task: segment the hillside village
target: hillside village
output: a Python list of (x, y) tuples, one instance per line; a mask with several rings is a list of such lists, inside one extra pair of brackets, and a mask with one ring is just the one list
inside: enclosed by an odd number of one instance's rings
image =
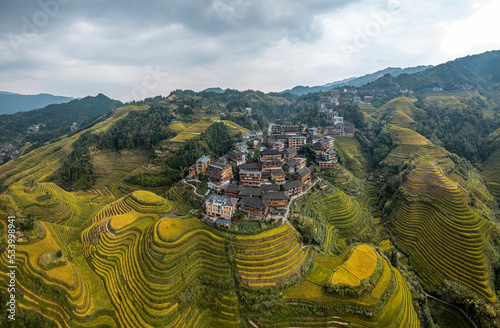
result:
[[(216, 159), (205, 156), (201, 157), (189, 169), (186, 181), (195, 181), (206, 176), (209, 189), (202, 200), (205, 212), (202, 220), (208, 224), (229, 227), (234, 217), (249, 219), (270, 220), (288, 217), (289, 204), (294, 198), (302, 196), (313, 185), (312, 180), (315, 175), (315, 167), (320, 170), (333, 170), (338, 160), (334, 147), (334, 135), (354, 136), (355, 124), (343, 122), (343, 118), (334, 111), (331, 118), (333, 125), (326, 127), (308, 127), (302, 124), (275, 121), (270, 127), (265, 146), (263, 132), (243, 136), (243, 140), (236, 143), (229, 153)], [(317, 152), (317, 162), (308, 162), (306, 157), (298, 154), (298, 149), (309, 144)]]

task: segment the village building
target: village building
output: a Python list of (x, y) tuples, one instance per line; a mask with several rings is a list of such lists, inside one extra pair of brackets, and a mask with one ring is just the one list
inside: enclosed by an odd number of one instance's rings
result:
[(251, 163), (246, 163), (239, 166), (238, 168), (241, 170), (257, 171), (261, 171), (261, 167), (260, 162), (253, 162)]
[(244, 170), (240, 169), (239, 174), (240, 185), (253, 186), (260, 186), (261, 184), (262, 175), (262, 171)]
[(311, 170), (308, 168), (303, 168), (292, 174), (292, 178), (299, 181), (304, 185), (310, 182), (311, 180)]
[(335, 162), (332, 160), (324, 161), (326, 160), (319, 160), (318, 163), (319, 169), (324, 170), (329, 170), (334, 168), (336, 163), (336, 160)]
[(283, 151), (285, 148), (285, 143), (281, 141), (272, 141), (271, 144), (271, 149), (279, 151)]
[(335, 126), (328, 126), (323, 129), (323, 134), (332, 135), (336, 134), (337, 132), (337, 130)]
[(280, 133), (283, 134), (292, 133), (296, 133), (296, 134), (301, 132), (300, 129), (299, 125), (287, 122), (282, 124), (281, 125)]
[(290, 147), (286, 149), (282, 152), (283, 158), (283, 159), (290, 160), (295, 157), (297, 156), (297, 150), (295, 148), (291, 147)]
[(242, 188), (239, 193), (239, 198), (250, 197), (261, 197), (262, 193), (262, 188), (260, 187), (252, 187), (246, 186)]
[(247, 116), (251, 116), (252, 114), (252, 108), (248, 107), (246, 108), (245, 109), (245, 113)]
[(304, 136), (290, 136), (288, 139), (288, 147), (291, 147), (296, 149), (300, 149), (301, 147), (307, 143), (307, 138)]
[(273, 135), (269, 137), (269, 140), (271, 143), (276, 142), (278, 141), (283, 143), (285, 148), (288, 147), (288, 142), (289, 136), (287, 135)]
[(261, 159), (260, 161), (263, 173), (268, 174), (274, 169), (278, 169), (282, 167), (282, 163), (281, 160), (277, 159)]
[(230, 160), (230, 158), (229, 154), (226, 154), (222, 156), (217, 159), (216, 162), (217, 162), (224, 164), (228, 164)]
[(288, 193), (283, 191), (280, 191), (276, 192), (271, 192), (263, 195), (262, 197), (264, 204), (266, 204), (270, 212), (274, 214), (282, 214), (287, 211), (286, 210), (288, 205), (289, 199)]
[(282, 190), (288, 193), (289, 197), (292, 197), (301, 194), (303, 191), (303, 187), (302, 183), (298, 180), (294, 180), (292, 181), (281, 185), (281, 190)]
[(239, 210), (244, 213), (247, 217), (252, 218), (264, 218), (267, 214), (267, 206), (264, 202), (262, 198), (258, 197), (243, 197), (239, 202)]
[(196, 179), (200, 176), (204, 176), (207, 174), (207, 170), (208, 166), (210, 163), (210, 159), (208, 156), (204, 156), (200, 158), (189, 168), (188, 179)]
[(300, 163), (294, 160), (290, 160), (292, 161), (289, 161), (285, 164), (283, 166), (283, 170), (286, 172), (294, 172), (299, 169), (299, 168), (301, 165)]
[(235, 144), (235, 150), (236, 150), (246, 153), (248, 152), (248, 148), (249, 148), (247, 143), (245, 142), (239, 142)]
[(215, 162), (208, 165), (207, 171), (208, 181), (208, 186), (209, 188), (218, 192), (221, 192), (223, 186), (229, 183), (232, 177), (232, 167), (226, 164)]
[(214, 194), (210, 194), (205, 200), (204, 203), (206, 212), (208, 216), (217, 217), (221, 217), (225, 219), (231, 219), (232, 216), (236, 208), (238, 202), (238, 198), (232, 198)]
[(261, 155), (261, 159), (269, 160), (273, 159), (280, 160), (282, 159), (282, 152), (277, 150), (269, 149), (265, 149), (267, 150), (262, 151), (260, 155)]
[(276, 183), (280, 184), (285, 182), (285, 174), (284, 170), (280, 168), (281, 169), (273, 169), (270, 171), (271, 177), (272, 182), (276, 181)]
[(229, 158), (231, 162), (235, 162), (237, 166), (246, 163), (247, 159), (247, 154), (244, 152), (238, 150), (234, 150), (229, 153)]
[(281, 190), (280, 185), (276, 184), (262, 184), (261, 187), (261, 193), (264, 194), (270, 192), (274, 192), (279, 191)]
[(227, 197), (236, 198), (240, 197), (239, 196), (239, 193), (242, 189), (242, 187), (238, 185), (234, 184), (228, 184), (222, 187), (222, 194)]
[(322, 139), (320, 140), (314, 144), (314, 147), (317, 152), (329, 150), (327, 149), (331, 148), (331, 146), (330, 141), (325, 139)]

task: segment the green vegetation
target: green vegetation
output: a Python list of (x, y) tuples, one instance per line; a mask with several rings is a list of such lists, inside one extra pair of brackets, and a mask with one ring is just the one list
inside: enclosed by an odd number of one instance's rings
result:
[[(297, 96), (228, 90), (222, 94), (176, 90), (168, 98), (159, 96), (118, 108), (107, 119), (65, 138), (45, 144), (0, 167), (0, 183), (4, 193), (0, 195), (0, 213), (18, 216), (16, 251), (20, 313), (46, 327), (249, 327), (251, 321), (259, 327), (423, 327), (446, 326), (454, 316), (459, 317), (453, 306), (438, 305), (426, 297), (427, 292), (466, 311), (482, 327), (496, 327), (499, 313), (500, 259), (497, 203), (483, 181), (482, 168), (492, 193), (498, 196), (498, 142), (497, 120), (491, 100), (470, 94), (423, 96), (422, 101), (399, 96), (383, 104), (335, 106), (341, 116), (357, 125), (356, 137), (335, 136), (335, 146), (340, 162), (331, 171), (318, 173), (318, 184), (292, 203), (290, 220), (247, 221), (239, 214), (233, 216), (231, 229), (213, 228), (201, 222), (201, 200), (190, 185), (178, 182), (197, 159), (205, 154), (214, 159), (227, 153), (243, 134), (256, 129), (266, 129), (273, 118), (322, 126), (332, 124), (319, 115), (318, 100), (327, 93)], [(5, 232), (6, 224), (1, 222), (0, 284), (8, 282)], [(312, 165), (317, 159), (316, 151), (309, 145), (299, 150)], [(195, 183), (199, 195), (207, 191), (207, 178)], [(487, 141), (487, 145), (470, 150), (465, 144)], [(442, 132), (451, 125), (459, 125), (448, 138)], [(380, 123), (371, 128), (361, 129), (365, 121)], [(468, 135), (485, 124), (485, 128), (467, 141)], [(252, 107), (252, 115), (244, 114), (245, 107)], [(0, 286), (0, 300), (8, 296)], [(257, 150), (251, 160), (258, 161), (260, 154)]]

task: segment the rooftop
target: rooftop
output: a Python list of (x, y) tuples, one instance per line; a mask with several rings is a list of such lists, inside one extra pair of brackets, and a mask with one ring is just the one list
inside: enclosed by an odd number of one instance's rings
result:
[(240, 205), (243, 206), (247, 206), (253, 208), (261, 209), (265, 209), (267, 207), (262, 198), (258, 197), (243, 197), (239, 202)]
[(208, 163), (210, 161), (210, 157), (206, 156), (204, 156), (200, 158), (196, 161), (199, 162), (204, 163)]

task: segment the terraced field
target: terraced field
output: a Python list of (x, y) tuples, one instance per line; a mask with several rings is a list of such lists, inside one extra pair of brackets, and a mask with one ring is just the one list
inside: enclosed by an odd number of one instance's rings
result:
[(484, 168), (484, 174), (487, 180), (487, 182), (492, 194), (500, 200), (500, 164), (499, 166), (500, 160), (500, 150), (491, 155), (485, 163)]
[(102, 209), (94, 218), (92, 225), (83, 232), (82, 237), (86, 256), (92, 267), (105, 283), (106, 288), (117, 314), (119, 327), (153, 327), (158, 325), (172, 327), (205, 327), (208, 323), (223, 327), (239, 326), (237, 298), (230, 289), (222, 293), (211, 292), (217, 305), (209, 309), (202, 307), (196, 302), (179, 302), (179, 298), (189, 286), (196, 286), (202, 276), (210, 281), (208, 288), (213, 290), (210, 284), (219, 281), (223, 283), (231, 278), (231, 270), (226, 258), (224, 235), (209, 229), (195, 218), (185, 219), (160, 218), (159, 214), (165, 214), (173, 208), (167, 200), (145, 191), (135, 191), (130, 195), (116, 201)]
[[(113, 308), (108, 299), (102, 284), (92, 271), (87, 270), (86, 262), (80, 257), (69, 257), (68, 239), (70, 232), (67, 227), (48, 223), (41, 223), (46, 233), (45, 238), (30, 244), (17, 244), (16, 252), (17, 280), (16, 290), (24, 297), (17, 297), (18, 306), (39, 312), (56, 323), (61, 327), (84, 327), (102, 325), (113, 327), (117, 326)], [(38, 265), (38, 258), (47, 251), (62, 250), (63, 256), (69, 258), (65, 265), (45, 271)], [(6, 275), (8, 262), (4, 252), (0, 259), (1, 268), (0, 279), (3, 285), (9, 279)], [(43, 289), (34, 290), (32, 286), (38, 286)], [(59, 295), (59, 298), (54, 298), (54, 295)]]
[(325, 192), (318, 191), (298, 202), (297, 211), (306, 216), (316, 218), (325, 228), (325, 237), (323, 247), (328, 254), (333, 254), (346, 247), (346, 239), (352, 237), (361, 235), (369, 230), (369, 217), (366, 211), (361, 208), (358, 202), (351, 197), (347, 195), (338, 188), (329, 187)]
[(393, 212), (397, 242), (410, 252), (415, 266), (419, 272), (419, 279), (428, 290), (436, 290), (445, 278), (453, 279), (462, 283), (494, 303), (496, 296), (491, 290), (488, 283), (488, 271), (486, 261), (489, 234), (493, 225), (483, 217), (469, 207), (467, 194), (456, 184), (443, 175), (435, 164), (424, 161), (412, 172), (403, 187), (410, 193)]
[(282, 226), (260, 234), (249, 236), (238, 236), (232, 244), (236, 252), (235, 258), (238, 275), (242, 282), (253, 288), (279, 286), (285, 284), (292, 278), (300, 274), (301, 269), (307, 256), (309, 251), (303, 249), (298, 241), (299, 236), (295, 230), (287, 223)]
[(355, 137), (337, 136), (335, 139), (335, 148), (339, 155), (345, 159), (348, 167), (351, 172), (358, 178), (364, 176), (366, 173), (366, 162), (360, 151), (361, 147), (359, 143)]
[[(243, 134), (247, 134), (251, 133), (251, 131), (233, 122), (225, 120), (220, 120), (214, 117), (210, 118), (204, 119), (197, 123), (190, 126), (186, 128), (176, 136), (170, 140), (176, 142), (184, 142), (198, 136), (206, 130), (209, 126), (215, 122), (223, 122), (228, 126), (229, 130), (232, 134), (237, 134), (239, 131)], [(181, 126), (175, 126), (178, 130)]]
[(377, 112), (377, 118), (381, 118), (386, 116), (390, 124), (391, 123), (406, 126), (416, 123), (415, 119), (419, 116), (425, 115), (425, 111), (423, 109), (419, 108), (414, 105), (416, 99), (409, 98), (405, 97), (400, 97), (392, 100), (382, 106)]
[(413, 130), (396, 125), (390, 125), (391, 130), (396, 134), (396, 140), (397, 144), (402, 145), (427, 145), (432, 143), (417, 132)]
[[(411, 295), (402, 276), (397, 269), (393, 268), (388, 261), (375, 251), (371, 246), (365, 245), (352, 246), (340, 256), (334, 257), (318, 254), (312, 272), (302, 284), (284, 294), (283, 299), (291, 306), (310, 306), (330, 304), (335, 304), (334, 310), (323, 314), (327, 318), (327, 325), (322, 326), (325, 322), (325, 318), (308, 318), (309, 324), (303, 327), (336, 327), (349, 325), (355, 327), (419, 327), (420, 323), (411, 300)], [(336, 276), (338, 271), (347, 268), (356, 275), (374, 280), (373, 287), (367, 290), (359, 296), (343, 296), (340, 292), (328, 291), (329, 280)], [(284, 327), (301, 319), (292, 316), (288, 321), (276, 323), (273, 327)], [(377, 263), (378, 269), (374, 271), (373, 260)], [(367, 261), (372, 264), (367, 266)]]

